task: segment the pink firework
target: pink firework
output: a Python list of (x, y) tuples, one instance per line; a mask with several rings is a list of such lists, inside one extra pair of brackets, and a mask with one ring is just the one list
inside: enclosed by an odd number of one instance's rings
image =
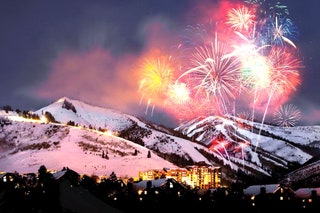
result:
[(268, 56), (268, 60), (271, 65), (271, 85), (272, 91), (279, 95), (282, 94), (290, 94), (294, 90), (296, 90), (297, 86), (301, 84), (300, 73), (300, 69), (302, 68), (302, 64), (300, 60), (292, 54), (291, 54), (287, 48), (273, 47), (270, 52)]
[(166, 106), (169, 111), (177, 118), (181, 121), (187, 121), (195, 118), (201, 116), (207, 116), (218, 113), (217, 110), (217, 103), (212, 100), (208, 98), (205, 92), (200, 92), (195, 94), (196, 91), (190, 91), (187, 84), (183, 83), (176, 83), (174, 88), (172, 88), (171, 93), (168, 97)]
[(226, 113), (226, 104), (229, 103), (229, 99), (231, 98), (235, 99), (238, 90), (239, 84), (239, 73), (240, 63), (237, 57), (225, 57), (229, 53), (227, 44), (218, 42), (217, 35), (215, 40), (208, 45), (203, 45), (195, 49), (192, 55), (191, 62), (192, 68), (188, 70), (178, 78), (181, 78), (187, 75), (192, 76), (192, 79), (195, 84), (194, 88), (198, 91), (205, 91), (208, 98), (213, 98), (222, 105), (224, 113)]

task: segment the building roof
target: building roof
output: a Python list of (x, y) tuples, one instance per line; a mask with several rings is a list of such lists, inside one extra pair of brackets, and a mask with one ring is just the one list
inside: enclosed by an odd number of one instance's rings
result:
[(301, 198), (307, 198), (311, 197), (312, 193), (312, 191), (315, 191), (317, 196), (320, 196), (320, 187), (316, 188), (300, 188), (295, 191), (295, 193), (296, 197)]
[(133, 186), (136, 190), (142, 190), (147, 188), (147, 184), (150, 180), (152, 184), (151, 187), (158, 187), (162, 186), (167, 182), (168, 178), (162, 178), (160, 179), (148, 180), (144, 180), (134, 183)]
[(54, 173), (53, 176), (56, 180), (58, 180), (62, 178), (62, 177), (66, 175), (66, 173), (70, 173), (70, 172), (77, 175), (78, 176), (80, 175), (76, 172), (68, 168), (65, 168), (59, 171)]
[(245, 189), (244, 190), (244, 194), (247, 195), (257, 195), (261, 193), (261, 189), (264, 188), (265, 188), (265, 192), (268, 194), (274, 193), (280, 186), (280, 184), (267, 184), (265, 185), (254, 185), (250, 186)]

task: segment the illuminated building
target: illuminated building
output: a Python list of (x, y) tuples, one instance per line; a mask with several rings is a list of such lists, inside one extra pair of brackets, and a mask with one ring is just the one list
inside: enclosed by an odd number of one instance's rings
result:
[(142, 172), (139, 172), (139, 180), (150, 180), (157, 179), (165, 177), (168, 178), (172, 178), (181, 183), (187, 184), (192, 188), (208, 189), (213, 188), (219, 188), (221, 183), (221, 167), (213, 167), (205, 164), (201, 162), (200, 164), (191, 166), (185, 168), (175, 169), (151, 170), (146, 171)]

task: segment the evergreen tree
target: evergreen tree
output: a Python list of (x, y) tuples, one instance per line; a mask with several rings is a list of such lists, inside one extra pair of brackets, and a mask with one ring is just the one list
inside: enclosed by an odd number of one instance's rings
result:
[(44, 115), (46, 118), (48, 122), (57, 123), (57, 122), (53, 116), (50, 112), (46, 111)]
[(117, 177), (115, 173), (114, 172), (113, 170), (108, 179), (113, 182), (117, 180)]
[(138, 152), (136, 148), (133, 155), (136, 156), (138, 155)]
[(6, 105), (2, 107), (3, 111), (4, 109), (7, 114), (9, 111), (13, 111), (12, 107), (10, 105)]

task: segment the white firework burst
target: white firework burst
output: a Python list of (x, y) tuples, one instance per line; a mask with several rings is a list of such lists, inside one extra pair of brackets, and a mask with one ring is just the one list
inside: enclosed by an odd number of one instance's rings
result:
[(291, 104), (284, 104), (286, 105), (282, 105), (278, 110), (273, 113), (273, 118), (275, 122), (278, 126), (287, 127), (291, 127), (295, 125), (300, 118), (301, 117), (301, 113), (300, 111), (295, 105)]

